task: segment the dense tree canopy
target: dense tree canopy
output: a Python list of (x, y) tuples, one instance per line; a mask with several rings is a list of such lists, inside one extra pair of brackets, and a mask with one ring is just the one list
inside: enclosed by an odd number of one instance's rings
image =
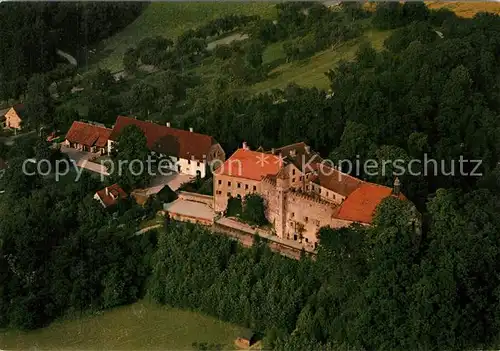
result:
[(146, 3), (126, 3), (122, 2), (106, 3), (97, 2), (77, 3), (52, 2), (42, 3), (23, 3), (3, 2), (0, 6), (0, 14), (3, 19), (0, 31), (1, 40), (0, 45), (0, 99), (18, 98), (24, 90), (27, 82), (32, 74), (47, 72), (56, 67), (57, 60), (56, 49), (69, 50), (74, 55), (81, 50), (87, 50), (89, 45), (107, 37), (133, 20), (141, 11)]
[[(371, 16), (358, 6), (344, 4), (336, 15), (319, 3), (279, 3), (277, 21), (230, 16), (182, 34), (179, 39), (152, 38), (126, 52), (127, 71), (134, 72), (140, 64), (149, 62), (162, 70), (156, 81), (130, 84), (130, 91), (115, 99), (124, 84), (115, 82), (109, 72), (99, 71), (89, 77), (84, 96), (90, 106), (88, 118), (111, 124), (119, 111), (174, 122), (176, 127), (193, 127), (218, 139), (229, 156), (245, 139), (252, 148), (271, 148), (302, 141), (334, 161), (378, 161), (375, 175), (362, 169), (341, 169), (362, 179), (391, 186), (397, 166), (384, 160), (400, 160), (417, 173), (399, 175), (403, 193), (418, 206), (422, 226), (414, 221), (415, 214), (409, 203), (391, 197), (377, 208), (374, 227), (354, 226), (337, 230), (320, 228), (320, 243), (316, 260), (293, 261), (270, 252), (259, 240), (251, 249), (244, 249), (234, 241), (192, 225), (182, 225), (168, 219), (158, 238), (158, 250), (155, 236), (132, 236), (137, 218), (154, 213), (155, 203), (148, 204), (146, 211), (125, 202), (114, 219), (93, 201), (90, 194), (103, 185), (86, 176), (77, 184), (55, 186), (45, 177), (27, 175), (20, 171), (25, 158), (48, 156), (44, 142), (17, 138), (13, 147), (0, 153), (10, 161), (0, 186), (7, 191), (0, 196), (0, 326), (38, 327), (67, 312), (104, 308), (132, 301), (147, 292), (159, 302), (197, 310), (265, 333), (265, 343), (278, 350), (447, 349), (498, 348), (500, 299), (499, 262), (500, 119), (499, 90), (500, 17), (481, 13), (470, 19), (460, 19), (448, 11), (430, 11), (419, 3), (390, 3), (379, 5), (371, 20), (376, 27), (394, 29), (380, 51), (363, 43), (352, 61), (342, 61), (326, 73), (333, 92), (291, 84), (285, 88), (251, 96), (242, 87), (267, 75), (263, 48), (271, 42), (286, 41), (286, 56), (299, 59), (348, 37), (337, 37), (341, 30), (358, 36), (357, 20)], [(0, 27), (0, 33), (9, 33), (4, 42), (11, 46), (12, 74), (0, 70), (2, 88), (9, 97), (24, 93), (33, 122), (67, 126), (76, 111), (66, 107), (49, 114), (50, 100), (41, 75), (28, 79), (35, 72), (50, 70), (54, 63), (44, 57), (28, 64), (21, 59), (30, 42), (12, 44), (14, 20)], [(116, 160), (144, 159), (148, 152), (144, 135), (132, 126), (119, 138)], [(206, 39), (245, 25), (250, 40), (217, 48), (212, 54), (206, 51)], [(265, 205), (257, 197), (231, 201), (236, 214), (260, 224)], [(207, 58), (215, 63), (214, 77), (199, 77), (187, 70)], [(119, 180), (124, 187), (143, 186), (147, 181), (128, 175)], [(475, 163), (458, 164), (460, 158), (482, 161), (478, 169)], [(29, 17), (41, 34), (45, 31), (36, 17)], [(212, 184), (192, 182), (198, 190)]]

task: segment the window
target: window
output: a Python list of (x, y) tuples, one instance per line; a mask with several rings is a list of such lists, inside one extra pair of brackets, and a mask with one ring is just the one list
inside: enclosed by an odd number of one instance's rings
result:
[(218, 184), (221, 185), (222, 184), (222, 180), (218, 180)]
[(254, 184), (253, 189), (253, 191), (256, 191), (256, 186)]
[(329, 196), (329, 192), (327, 190), (326, 195), (327, 198)]
[(238, 182), (237, 184), (237, 188), (241, 188), (241, 183)]
[(318, 187), (318, 191), (320, 195), (321, 193), (321, 188)]
[(248, 184), (245, 184), (245, 190), (248, 190), (249, 187)]
[(305, 242), (308, 243), (308, 238), (305, 238)]
[(227, 196), (230, 197), (231, 197), (231, 192), (227, 192)]
[(335, 194), (332, 194), (333, 199), (337, 199), (336, 198)]
[(292, 175), (295, 175), (296, 171), (294, 168), (292, 171)]
[(291, 216), (291, 218), (294, 218), (294, 213), (292, 211)]
[(298, 240), (297, 239), (297, 235), (295, 233), (294, 237), (294, 241)]
[(200, 163), (201, 162), (197, 161), (197, 167), (200, 167)]
[(230, 188), (231, 184), (231, 181), (228, 181), (228, 185)]
[(293, 178), (292, 181), (292, 183), (295, 183), (295, 178)]
[(304, 219), (305, 222), (308, 223), (308, 218), (307, 215)]

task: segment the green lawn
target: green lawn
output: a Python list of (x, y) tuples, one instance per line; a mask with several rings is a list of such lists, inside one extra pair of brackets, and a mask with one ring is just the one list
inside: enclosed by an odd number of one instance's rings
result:
[(133, 304), (106, 311), (99, 315), (72, 320), (56, 322), (45, 328), (28, 332), (9, 331), (0, 333), (0, 349), (17, 350), (39, 349), (52, 350), (182, 350), (192, 349), (192, 343), (222, 344), (226, 350), (236, 349), (233, 344), (235, 338), (245, 329), (197, 313), (153, 304), (143, 301)]
[(209, 21), (225, 15), (234, 14), (257, 15), (266, 18), (272, 18), (276, 15), (275, 3), (261, 2), (167, 2), (163, 3), (151, 3), (137, 19), (122, 31), (102, 42), (98, 47), (95, 57), (91, 58), (91, 62), (97, 62), (98, 66), (115, 71), (122, 70), (122, 57), (127, 48), (134, 46), (143, 38), (160, 35), (174, 39), (188, 29), (196, 28)]
[[(369, 30), (362, 37), (347, 42), (333, 50), (329, 49), (321, 52), (305, 60), (280, 64), (270, 72), (267, 80), (257, 83), (251, 87), (251, 91), (255, 93), (268, 91), (272, 89), (283, 88), (289, 83), (294, 82), (302, 86), (328, 89), (329, 85), (328, 79), (324, 73), (335, 66), (341, 59), (348, 60), (353, 58), (359, 46), (362, 42), (370, 42), (373, 47), (380, 50), (383, 46), (383, 42), (391, 33), (391, 31), (385, 31)], [(275, 43), (268, 46), (263, 55), (263, 62), (272, 65), (274, 63), (283, 63), (285, 56), (282, 49), (282, 43)]]

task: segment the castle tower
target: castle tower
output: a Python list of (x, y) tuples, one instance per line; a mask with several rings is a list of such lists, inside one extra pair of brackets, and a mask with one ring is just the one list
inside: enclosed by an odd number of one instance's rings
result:
[(289, 180), (285, 169), (283, 167), (277, 175), (276, 180), (276, 189), (278, 200), (278, 217), (275, 223), (275, 228), (277, 236), (281, 238), (285, 238), (286, 218), (286, 198), (289, 187)]
[(401, 183), (398, 177), (396, 177), (394, 183), (393, 188), (393, 192), (392, 190), (393, 195), (398, 196), (400, 195), (400, 191)]

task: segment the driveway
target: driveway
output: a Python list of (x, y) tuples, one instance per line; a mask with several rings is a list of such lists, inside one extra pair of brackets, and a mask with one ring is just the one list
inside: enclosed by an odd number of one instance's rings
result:
[(15, 140), (19, 138), (25, 137), (35, 133), (35, 131), (29, 131), (31, 132), (21, 133), (16, 135), (5, 137), (0, 137), (0, 142), (2, 142), (6, 145), (8, 146), (12, 146), (13, 145)]
[(110, 176), (105, 166), (101, 164), (89, 161), (89, 159), (99, 155), (94, 153), (81, 151), (61, 145), (61, 152), (67, 154), (69, 158), (75, 161), (78, 167), (87, 169), (88, 170), (106, 176)]

